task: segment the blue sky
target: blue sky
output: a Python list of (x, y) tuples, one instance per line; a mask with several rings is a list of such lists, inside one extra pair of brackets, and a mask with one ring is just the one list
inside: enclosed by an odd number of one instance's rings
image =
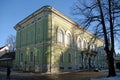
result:
[(11, 34), (16, 35), (16, 32), (13, 27), (20, 21), (32, 13), (40, 8), (45, 5), (50, 5), (52, 6), (61, 12), (70, 17), (71, 17), (70, 13), (70, 9), (75, 1), (76, 0), (72, 1), (74, 0), (0, 0), (0, 29), (1, 27), (0, 32), (0, 46), (1, 46), (5, 45), (7, 37)]
[[(67, 16), (71, 18), (75, 18), (71, 15), (71, 7), (75, 4), (76, 0), (0, 0), (0, 38), (1, 36), (0, 41), (0, 47), (5, 45), (6, 43), (5, 44), (7, 37), (11, 34), (16, 35), (16, 32), (13, 27), (20, 21), (27, 17), (29, 15), (43, 6), (47, 5), (51, 5), (52, 6)], [(116, 49), (118, 48), (117, 46)], [(118, 50), (117, 51), (118, 53)]]

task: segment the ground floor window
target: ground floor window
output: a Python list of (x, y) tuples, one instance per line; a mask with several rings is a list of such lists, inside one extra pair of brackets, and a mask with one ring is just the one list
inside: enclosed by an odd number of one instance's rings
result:
[(30, 61), (33, 62), (34, 56), (33, 52), (31, 52), (30, 55)]
[(19, 58), (20, 56), (20, 60), (22, 63), (23, 59), (23, 53), (20, 53)]
[(64, 55), (62, 51), (60, 54), (60, 62), (62, 62), (63, 64), (64, 60)]
[(71, 63), (71, 55), (72, 54), (68, 53), (68, 62)]

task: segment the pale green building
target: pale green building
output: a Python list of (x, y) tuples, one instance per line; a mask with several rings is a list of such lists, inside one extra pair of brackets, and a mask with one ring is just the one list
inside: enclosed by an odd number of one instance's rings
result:
[[(43, 7), (33, 13), (17, 24), (16, 25), (14, 28), (15, 28), (17, 32), (16, 41), (16, 53), (15, 68), (19, 70), (26, 71), (45, 72), (50, 72), (55, 73), (65, 71), (78, 71), (88, 69), (92, 69), (96, 67), (99, 68), (105, 68), (105, 58), (103, 49), (104, 41), (97, 37), (87, 30), (83, 33), (83, 28), (69, 18), (52, 7), (50, 6), (43, 6)], [(90, 40), (92, 37), (96, 37), (96, 41), (94, 43), (90, 42)]]

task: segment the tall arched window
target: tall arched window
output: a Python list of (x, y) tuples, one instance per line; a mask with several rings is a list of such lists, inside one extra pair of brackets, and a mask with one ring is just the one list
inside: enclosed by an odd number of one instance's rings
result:
[(95, 43), (94, 47), (95, 45), (95, 51), (97, 51), (97, 45)]
[(93, 48), (92, 44), (90, 44), (90, 50), (94, 49)]
[(88, 50), (88, 43), (85, 39), (84, 41), (83, 39), (82, 48), (86, 50), (87, 48)]
[(77, 46), (78, 44), (78, 48), (81, 48), (81, 39), (79, 37), (78, 42)]
[(95, 51), (95, 45), (93, 43), (92, 48), (92, 50)]
[(87, 41), (83, 40), (83, 49), (87, 48), (86, 47), (86, 42)]
[(64, 41), (64, 35), (62, 30), (60, 29), (58, 29), (57, 37), (57, 41), (63, 43)]
[(88, 49), (88, 42), (86, 40), (86, 49)]
[(66, 44), (70, 45), (71, 43), (71, 37), (70, 33), (67, 33), (66, 40)]

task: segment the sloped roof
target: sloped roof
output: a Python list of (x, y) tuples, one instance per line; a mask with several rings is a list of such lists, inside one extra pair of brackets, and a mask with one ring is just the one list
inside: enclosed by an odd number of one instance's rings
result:
[(5, 47), (5, 46), (1, 47), (0, 46), (0, 50)]
[(10, 58), (15, 59), (15, 52), (9, 52), (7, 53), (3, 54), (5, 55), (0, 56), (0, 60), (2, 58)]
[(13, 59), (11, 58), (0, 58), (0, 61), (11, 60)]

